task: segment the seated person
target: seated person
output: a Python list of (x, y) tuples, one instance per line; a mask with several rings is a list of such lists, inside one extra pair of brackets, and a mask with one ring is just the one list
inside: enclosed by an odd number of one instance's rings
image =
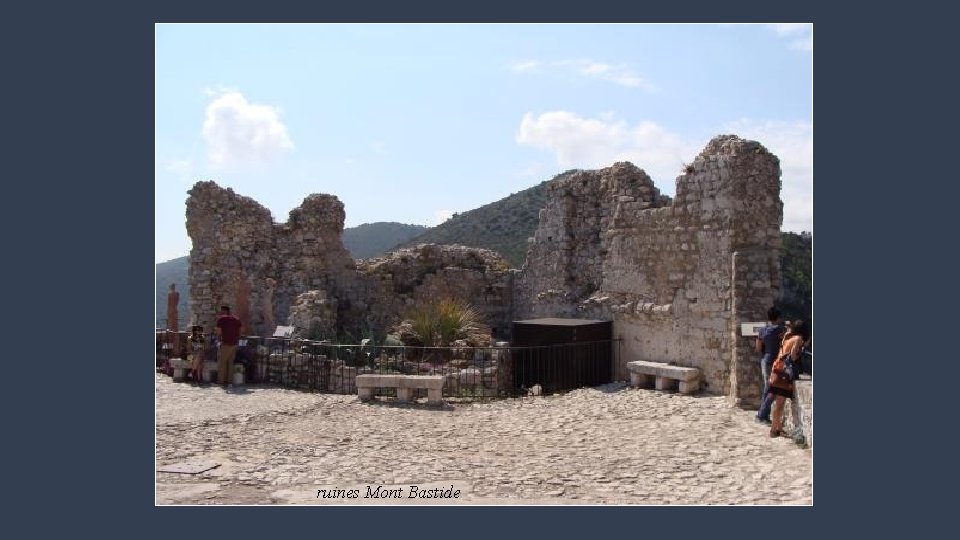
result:
[(191, 376), (194, 381), (202, 381), (202, 367), (204, 359), (204, 351), (205, 345), (202, 333), (202, 326), (191, 326), (191, 333), (188, 339), (188, 359), (191, 365)]

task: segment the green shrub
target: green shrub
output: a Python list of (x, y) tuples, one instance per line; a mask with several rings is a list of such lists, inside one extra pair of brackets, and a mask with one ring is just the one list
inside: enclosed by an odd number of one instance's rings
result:
[(407, 315), (412, 324), (412, 330), (425, 346), (447, 347), (455, 340), (473, 338), (482, 335), (484, 330), (482, 318), (473, 306), (461, 300), (447, 298), (443, 298), (432, 302), (419, 304), (410, 309)]

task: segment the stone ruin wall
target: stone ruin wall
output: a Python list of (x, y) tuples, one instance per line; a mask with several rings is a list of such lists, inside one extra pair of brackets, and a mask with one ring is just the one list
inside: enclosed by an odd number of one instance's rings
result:
[(645, 173), (630, 163), (618, 163), (598, 171), (580, 171), (546, 186), (544, 209), (540, 211), (540, 222), (534, 237), (528, 240), (529, 246), (522, 279), (517, 283), (516, 311), (519, 318), (559, 317), (582, 317), (584, 312), (580, 302), (599, 291), (603, 278), (604, 262), (609, 255), (610, 239), (605, 233), (628, 214), (669, 204), (669, 198), (662, 196)]
[(371, 333), (382, 336), (414, 302), (446, 296), (469, 300), (497, 331), (509, 326), (511, 318), (513, 272), (506, 261), (492, 251), (456, 246), (423, 245), (365, 261), (355, 261), (341, 242), (345, 215), (342, 203), (332, 195), (309, 195), (299, 207), (291, 211), (287, 223), (275, 224), (269, 211), (250, 198), (209, 182), (199, 182), (190, 190), (187, 205), (187, 229), (193, 243), (189, 271), (191, 317), (209, 331), (214, 327), (218, 307), (223, 303), (235, 306), (242, 304), (237, 283), (241, 276), (249, 283), (247, 303), (250, 307), (245, 334), (265, 336), (272, 333), (264, 315), (267, 278), (275, 279), (271, 313), (275, 325), (293, 324), (301, 337), (330, 339), (351, 338), (356, 341)]
[(341, 242), (345, 211), (337, 197), (311, 194), (285, 224), (274, 224), (270, 212), (254, 201), (209, 182), (196, 183), (187, 202), (187, 228), (193, 242), (190, 267), (190, 311), (206, 329), (211, 329), (219, 303), (237, 304), (236, 281), (240, 275), (249, 278), (250, 334), (266, 335), (262, 307), (266, 277), (276, 279), (272, 316), (277, 324), (314, 320), (331, 338), (371, 331), (381, 336), (413, 302), (447, 295), (471, 300), (501, 337), (507, 337), (511, 320), (538, 317), (575, 317), (613, 320), (615, 336), (624, 338), (617, 378), (627, 380), (624, 362), (638, 358), (701, 368), (707, 392), (730, 395), (741, 406), (757, 403), (759, 371), (752, 358), (750, 339), (739, 336), (739, 322), (763, 320), (778, 293), (781, 213), (779, 160), (758, 143), (728, 135), (714, 138), (678, 178), (675, 201), (660, 194), (648, 176), (630, 163), (619, 163), (598, 171), (581, 171), (547, 186), (547, 201), (522, 271), (507, 270), (507, 263), (493, 252), (458, 246), (420, 246), (366, 261), (354, 261)]
[[(213, 182), (198, 182), (188, 193), (186, 216), (186, 228), (192, 242), (188, 272), (190, 298), (188, 307), (190, 324), (201, 324), (207, 333), (213, 329), (218, 307), (222, 304), (236, 305), (237, 281), (242, 277), (250, 278), (251, 290), (248, 301), (251, 306), (259, 306), (262, 293), (262, 276), (273, 274), (275, 265), (272, 257), (274, 250), (272, 218), (268, 211), (249, 197), (239, 196), (229, 189), (222, 189)], [(259, 310), (254, 308), (248, 325), (255, 330), (263, 322)]]
[(274, 258), (276, 267), (272, 276), (277, 281), (274, 303), (276, 321), (280, 324), (286, 324), (291, 306), (298, 295), (310, 290), (324, 291), (330, 297), (337, 299), (336, 305), (338, 317), (355, 316), (356, 309), (362, 309), (354, 285), (356, 272), (353, 258), (343, 245), (341, 239), (345, 214), (343, 205), (335, 196), (314, 194), (307, 197), (300, 206), (290, 211), (288, 221), (283, 224), (273, 225), (275, 233), (275, 243)]
[(659, 195), (644, 172), (625, 162), (602, 170), (579, 173), (548, 192), (548, 201), (518, 284), (517, 318), (565, 316), (613, 320), (615, 337), (624, 338), (616, 379), (627, 380), (625, 362), (641, 359), (701, 368), (707, 392), (730, 395), (741, 406), (759, 403), (759, 372), (750, 352), (751, 340), (739, 336), (739, 322), (762, 321), (778, 293), (781, 212), (779, 160), (758, 143), (727, 135), (714, 138), (677, 180), (676, 198), (671, 202)]
[(375, 299), (377, 308), (370, 313), (368, 325), (375, 328), (386, 328), (395, 323), (413, 305), (445, 297), (460, 299), (472, 304), (496, 336), (504, 336), (509, 330), (512, 317), (514, 271), (509, 269), (509, 263), (498, 254), (489, 250), (453, 245), (422, 244), (413, 248), (401, 249), (382, 257), (359, 261), (357, 266), (365, 282), (367, 297)]
[[(187, 203), (187, 230), (192, 242), (189, 271), (191, 317), (209, 331), (214, 327), (218, 307), (222, 304), (235, 306), (243, 302), (238, 296), (238, 280), (246, 279), (249, 285), (249, 297), (246, 302), (250, 307), (245, 335), (266, 335), (264, 303), (267, 277), (277, 279), (271, 303), (275, 324), (284, 324), (296, 296), (310, 289), (324, 289), (339, 297), (355, 273), (353, 259), (343, 246), (340, 238), (344, 216), (342, 203), (335, 197), (327, 195), (310, 195), (300, 207), (291, 211), (289, 222), (275, 225), (269, 211), (251, 198), (238, 195), (231, 190), (208, 181), (197, 183), (189, 192)], [(345, 293), (342, 309), (349, 310), (351, 295)]]

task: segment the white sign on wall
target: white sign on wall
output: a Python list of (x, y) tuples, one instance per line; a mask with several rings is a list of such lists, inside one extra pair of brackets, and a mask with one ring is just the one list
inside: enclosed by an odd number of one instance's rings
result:
[(748, 322), (744, 323), (741, 323), (741, 336), (757, 336), (760, 329), (766, 326), (767, 322)]
[(273, 337), (289, 338), (294, 331), (294, 326), (277, 326), (274, 333), (273, 332)]

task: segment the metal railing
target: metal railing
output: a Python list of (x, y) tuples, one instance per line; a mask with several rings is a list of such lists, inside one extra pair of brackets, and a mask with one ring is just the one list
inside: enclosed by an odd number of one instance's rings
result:
[[(244, 365), (247, 382), (272, 384), (312, 392), (344, 394), (356, 394), (356, 376), (364, 374), (439, 375), (444, 377), (443, 397), (448, 400), (483, 400), (523, 395), (539, 386), (539, 393), (547, 394), (611, 382), (620, 347), (620, 340), (613, 340), (524, 347), (505, 346), (487, 347), (423, 347), (380, 345), (347, 345), (296, 339), (245, 337), (241, 342), (235, 363)], [(374, 393), (383, 396), (395, 396), (395, 389), (383, 388)], [(414, 397), (425, 397), (425, 391)]]

